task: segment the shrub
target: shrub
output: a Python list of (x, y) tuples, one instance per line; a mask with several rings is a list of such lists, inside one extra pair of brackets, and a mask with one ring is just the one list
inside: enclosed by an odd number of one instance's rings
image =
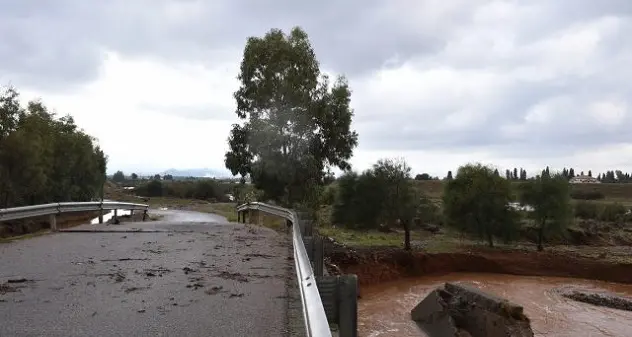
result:
[(575, 205), (574, 209), (574, 213), (575, 217), (582, 219), (597, 219), (599, 212), (598, 206), (596, 203), (587, 201), (578, 201)]
[(571, 192), (571, 197), (572, 199), (581, 200), (597, 200), (604, 199), (605, 195), (601, 192), (592, 190), (593, 191), (585, 191), (577, 190)]
[(617, 203), (609, 203), (599, 204), (594, 202), (584, 201), (578, 201), (575, 206), (575, 217), (583, 219), (588, 219), (612, 222), (617, 221), (625, 221), (628, 208), (621, 204)]
[(598, 220), (605, 221), (611, 221), (609, 222), (620, 221), (624, 217), (628, 209), (624, 206), (618, 203), (610, 203), (608, 204), (604, 204), (601, 208), (598, 215)]

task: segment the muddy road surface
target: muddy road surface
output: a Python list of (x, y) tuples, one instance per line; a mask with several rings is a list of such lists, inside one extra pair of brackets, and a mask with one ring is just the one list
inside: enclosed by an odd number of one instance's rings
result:
[(288, 293), (286, 283), (292, 276), (291, 246), (286, 236), (264, 228), (228, 223), (221, 217), (192, 212), (165, 211), (163, 221), (114, 225), (86, 225), (73, 228), (74, 232), (63, 232), (0, 245), (0, 336), (275, 336), (294, 335), (288, 329)]
[(567, 278), (518, 276), (498, 274), (472, 273), (454, 273), (446, 275), (410, 278), (362, 288), (362, 298), (359, 302), (359, 335), (367, 337), (408, 336), (426, 336), (410, 318), (410, 311), (431, 291), (446, 282), (465, 282), (492, 294), (496, 294), (524, 307), (525, 314), (529, 317), (535, 336), (560, 337), (580, 336), (584, 337), (611, 336), (632, 336), (632, 312), (591, 305), (567, 299), (561, 296), (559, 290), (568, 288), (611, 292), (627, 297), (632, 297), (632, 285)]

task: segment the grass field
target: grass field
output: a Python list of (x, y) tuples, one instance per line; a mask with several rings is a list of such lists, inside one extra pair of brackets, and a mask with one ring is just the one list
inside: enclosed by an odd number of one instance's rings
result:
[[(404, 231), (385, 233), (373, 230), (363, 231), (332, 227), (329, 221), (332, 207), (323, 207), (319, 213), (319, 233), (331, 237), (344, 244), (359, 247), (403, 247)], [(412, 230), (411, 235), (411, 242), (414, 247), (435, 253), (465, 251), (478, 247), (485, 246), (484, 242), (479, 241), (468, 238), (447, 228), (443, 228), (441, 233), (435, 234), (420, 230)], [(590, 192), (595, 191), (603, 194), (604, 199), (592, 201), (598, 203), (619, 203), (632, 208), (632, 184), (576, 184), (572, 186), (572, 191)], [(442, 197), (445, 182), (433, 180), (431, 181), (414, 181), (415, 186), (430, 198), (439, 201)], [(521, 249), (534, 250), (534, 244), (526, 242), (516, 242), (507, 246), (496, 242), (499, 249)], [(575, 250), (577, 246), (556, 245), (556, 250)], [(595, 248), (582, 253), (593, 255), (602, 253), (599, 249)], [(519, 182), (512, 183), (517, 195)], [(614, 254), (612, 258), (620, 258), (619, 254)], [(620, 229), (613, 228), (611, 235)]]
[[(632, 184), (617, 183), (607, 184), (575, 184), (571, 185), (571, 191), (592, 192), (597, 192), (602, 193), (605, 197), (602, 201), (613, 201), (625, 203), (632, 203)], [(445, 182), (440, 180), (429, 180), (425, 181), (421, 180), (415, 180), (414, 183), (417, 188), (422, 191), (431, 198), (435, 199), (439, 199), (442, 197)], [(522, 182), (512, 182), (515, 191), (517, 192), (519, 186)]]

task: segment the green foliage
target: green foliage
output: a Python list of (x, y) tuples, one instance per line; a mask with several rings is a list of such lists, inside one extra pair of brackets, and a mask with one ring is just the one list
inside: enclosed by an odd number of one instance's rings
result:
[(58, 118), (39, 101), (30, 101), (25, 108), (19, 104), (19, 93), (13, 87), (0, 89), (0, 207), (10, 207), (51, 202), (76, 201), (88, 201), (101, 194), (103, 184), (105, 180), (105, 172), (107, 160), (103, 152), (95, 143), (94, 139), (78, 128), (70, 115)]
[(115, 172), (112, 177), (112, 181), (116, 182), (117, 183), (121, 183), (125, 181), (125, 176), (123, 172), (119, 170), (120, 171)]
[(588, 191), (576, 190), (571, 192), (571, 197), (572, 199), (581, 200), (598, 200), (603, 199), (606, 197), (605, 196), (602, 192), (593, 190)]
[(582, 219), (597, 219), (599, 213), (598, 204), (593, 202), (585, 201), (579, 201), (575, 203), (574, 210), (575, 217)]
[(379, 161), (370, 169), (359, 175), (354, 172), (349, 172), (340, 177), (337, 181), (337, 194), (332, 213), (332, 223), (351, 228), (377, 228), (379, 224), (394, 225), (398, 220), (409, 221), (418, 215), (419, 197), (413, 187), (410, 177), (410, 167), (402, 160), (394, 160), (386, 159)]
[(561, 232), (567, 225), (571, 218), (572, 210), (570, 203), (570, 187), (566, 178), (561, 175), (551, 175), (547, 168), (542, 176), (538, 176), (521, 185), (520, 200), (522, 204), (531, 206), (534, 210), (528, 214), (535, 222), (538, 229), (538, 250), (542, 250), (544, 241), (548, 232)]
[(602, 221), (614, 222), (623, 220), (628, 210), (625, 206), (619, 203), (611, 203), (607, 204), (603, 204), (600, 210), (598, 219)]
[(480, 164), (469, 164), (459, 168), (455, 178), (446, 182), (443, 198), (443, 205), (444, 217), (447, 224), (463, 232), (474, 235), (487, 240), (488, 244), (493, 247), (493, 237), (499, 237), (508, 242), (516, 236), (518, 227), (517, 214), (508, 204), (511, 200), (511, 190), (509, 181), (498, 176), (494, 173), (494, 169)]
[[(154, 180), (141, 184), (135, 188), (136, 195), (152, 197), (166, 197), (186, 199), (196, 199), (210, 201), (229, 202), (227, 195), (229, 192), (235, 194), (233, 184), (221, 183), (213, 179), (207, 179), (185, 180), (181, 181), (173, 180)], [(239, 195), (235, 196), (239, 201)]]
[(586, 220), (596, 220), (610, 222), (625, 221), (627, 220), (626, 215), (629, 209), (620, 203), (599, 203), (587, 201), (579, 201), (575, 204), (574, 211), (575, 217)]
[(160, 180), (153, 180), (146, 184), (146, 196), (153, 197), (159, 197), (163, 196), (163, 191), (164, 191), (162, 183)]
[(357, 143), (357, 133), (351, 130), (353, 112), (350, 107), (351, 92), (345, 78), (339, 77), (332, 85), (326, 75), (321, 74), (317, 60), (306, 33), (299, 28), (294, 28), (288, 36), (274, 28), (263, 37), (252, 37), (248, 39), (244, 50), (239, 77), (242, 86), (234, 94), (237, 104), (236, 114), (243, 122), (239, 124), (234, 124), (229, 137), (229, 150), (225, 156), (226, 167), (235, 175), (249, 176), (256, 187), (264, 192), (264, 199), (271, 199), (291, 205), (306, 198), (312, 198), (327, 178), (327, 169), (334, 166), (344, 170), (350, 169), (349, 160)]
[(417, 204), (415, 208), (416, 210), (415, 218), (422, 224), (437, 224), (442, 222), (442, 217), (439, 206), (424, 194), (420, 192), (417, 192), (416, 197)]
[(417, 174), (414, 179), (417, 180), (430, 180), (433, 178), (427, 173), (423, 173), (421, 174)]

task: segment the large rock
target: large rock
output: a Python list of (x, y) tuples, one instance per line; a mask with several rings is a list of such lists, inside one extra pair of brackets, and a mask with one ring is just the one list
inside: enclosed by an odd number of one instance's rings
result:
[(533, 332), (529, 320), (523, 313), (523, 308), (497, 296), (485, 293), (476, 288), (464, 284), (446, 283), (444, 287), (434, 290), (411, 311), (411, 316), (429, 336), (434, 337), (452, 336), (493, 337), (533, 337)]

